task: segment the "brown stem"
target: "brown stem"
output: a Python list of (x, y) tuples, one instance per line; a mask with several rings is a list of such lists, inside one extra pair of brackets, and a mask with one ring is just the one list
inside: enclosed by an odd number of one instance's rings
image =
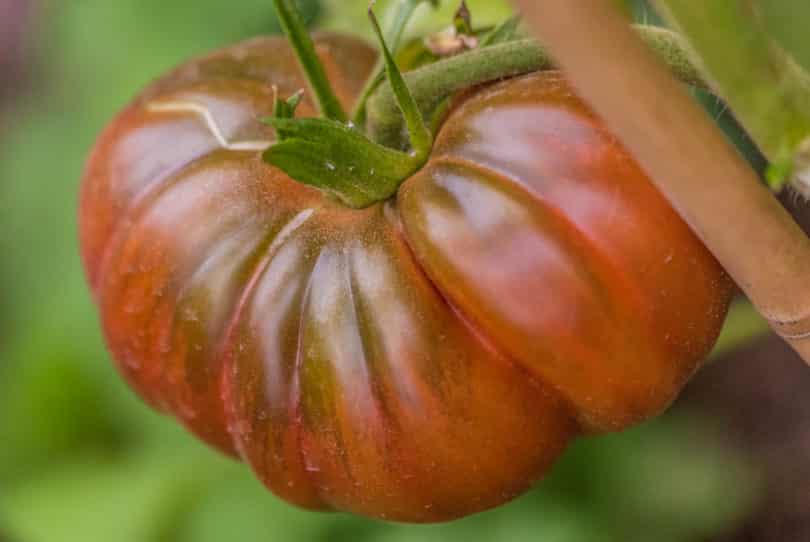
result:
[(760, 312), (809, 364), (810, 356), (810, 241), (767, 189), (760, 184), (754, 172), (667, 70), (644, 45), (616, 9), (612, 0), (515, 0), (531, 27), (565, 70), (580, 93), (608, 123), (639, 161), (656, 184), (746, 293)]

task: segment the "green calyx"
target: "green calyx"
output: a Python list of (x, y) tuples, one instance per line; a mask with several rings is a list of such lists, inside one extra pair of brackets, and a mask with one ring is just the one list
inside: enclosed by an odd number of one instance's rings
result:
[[(369, 16), (381, 47), (385, 71), (395, 101), (407, 128), (410, 139), (410, 152), (395, 150), (371, 141), (352, 124), (335, 117), (300, 119), (293, 118), (300, 95), (283, 102), (277, 96), (273, 117), (264, 120), (276, 129), (279, 141), (264, 153), (265, 161), (279, 168), (298, 181), (322, 189), (352, 208), (363, 208), (393, 196), (402, 182), (421, 168), (428, 159), (433, 143), (432, 133), (425, 124), (417, 106), (396, 64), (371, 6)], [(293, 46), (300, 56), (307, 56), (309, 48), (298, 47), (293, 39)], [(301, 60), (302, 66), (306, 66), (317, 63), (317, 56)], [(289, 32), (294, 35), (301, 33), (299, 28)]]
[(362, 208), (394, 196), (400, 183), (419, 169), (422, 164), (411, 155), (385, 147), (370, 141), (361, 133), (345, 124), (323, 119), (298, 119), (274, 117), (266, 121), (277, 130), (280, 141), (265, 152), (265, 160), (284, 171), (294, 179), (323, 190), (352, 208)]
[[(436, 8), (439, 0), (400, 0), (393, 8), (392, 21), (388, 30), (385, 34), (384, 42), (395, 52), (399, 49), (404, 31), (417, 8), (424, 3), (429, 3)], [(353, 114), (353, 123), (358, 126), (363, 126), (366, 121), (366, 105), (369, 98), (384, 81), (386, 72), (385, 58), (381, 56), (372, 72), (372, 76), (367, 81), (361, 93)]]
[[(519, 18), (512, 18), (478, 38), (478, 46), (471, 50), (439, 60), (403, 75), (397, 66), (389, 44), (398, 49), (404, 28), (418, 5), (427, 1), (435, 5), (436, 0), (401, 0), (395, 4), (391, 27), (384, 34), (370, 5), (369, 18), (380, 43), (381, 57), (367, 84), (354, 113), (355, 122), (349, 122), (327, 79), (312, 42), (291, 0), (274, 0), (285, 30), (295, 51), (322, 114), (322, 118), (295, 118), (295, 110), (302, 97), (301, 92), (285, 100), (276, 97), (274, 115), (264, 121), (276, 129), (278, 141), (265, 152), (264, 160), (300, 182), (317, 187), (352, 208), (363, 208), (395, 196), (401, 183), (422, 168), (431, 154), (434, 137), (452, 96), (461, 90), (475, 85), (550, 68), (552, 64), (549, 57), (535, 41), (518, 38)], [(687, 56), (685, 47), (679, 36), (666, 29), (638, 26), (639, 35), (661, 56), (680, 79), (688, 83), (704, 87), (702, 78)], [(456, 32), (472, 32), (469, 13), (463, 4), (454, 21)]]

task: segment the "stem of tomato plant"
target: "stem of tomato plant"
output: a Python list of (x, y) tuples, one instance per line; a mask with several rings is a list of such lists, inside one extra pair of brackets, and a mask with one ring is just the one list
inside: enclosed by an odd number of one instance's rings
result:
[(659, 188), (711, 250), (775, 330), (789, 342), (805, 361), (810, 362), (810, 291), (806, 274), (810, 268), (810, 241), (713, 123), (630, 28), (611, 0), (549, 0), (539, 3), (534, 0), (515, 0), (532, 28), (565, 70), (578, 91), (608, 123), (639, 161)]
[[(551, 58), (535, 40), (527, 39), (477, 49), (439, 61), (405, 74), (406, 81), (425, 119), (431, 122), (437, 110), (447, 99), (457, 92), (475, 85), (544, 69), (552, 67)], [(369, 100), (366, 127), (368, 136), (381, 144), (395, 148), (403, 148), (403, 118), (389, 84), (383, 84)], [(698, 86), (703, 86), (703, 79), (690, 60), (682, 40), (677, 34), (662, 28), (642, 26), (635, 27), (639, 35), (652, 49), (656, 51), (681, 81)]]
[(708, 2), (704, 0), (657, 0), (656, 5), (661, 13), (683, 33), (689, 43), (696, 62), (705, 67), (720, 94), (730, 106), (738, 119), (773, 165), (774, 181), (781, 183), (794, 168), (796, 155), (802, 145), (810, 136), (810, 77), (797, 62), (766, 33), (757, 19), (756, 7), (753, 2)]
[(314, 44), (298, 11), (292, 0), (273, 0), (281, 25), (297, 55), (320, 110), (324, 117), (340, 122), (346, 122), (348, 118), (342, 106), (334, 93), (324, 68), (317, 55)]

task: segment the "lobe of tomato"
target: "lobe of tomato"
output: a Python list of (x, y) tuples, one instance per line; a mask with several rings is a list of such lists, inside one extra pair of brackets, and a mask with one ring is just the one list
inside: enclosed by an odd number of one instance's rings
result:
[[(349, 209), (261, 162), (261, 151), (275, 136), (259, 119), (271, 114), (275, 84), (284, 96), (306, 86), (291, 50), (282, 40), (258, 38), (190, 62), (153, 84), (120, 114), (103, 133), (89, 161), (82, 188), (80, 222), (83, 258), (109, 347), (123, 375), (150, 404), (170, 414), (207, 442), (246, 461), (270, 489), (292, 503), (315, 509), (335, 509), (403, 521), (441, 521), (499, 505), (532, 486), (577, 432), (619, 429), (657, 413), (673, 399), (716, 338), (732, 287), (715, 261), (650, 184), (626, 152), (577, 99), (557, 72), (539, 73), (477, 89), (461, 99), (442, 126), (434, 156), (424, 170), (405, 183), (395, 199), (360, 210)], [(315, 42), (344, 106), (358, 94), (375, 61), (373, 50), (351, 38), (323, 34)], [(312, 115), (314, 105), (306, 98), (299, 111)]]
[(421, 265), (451, 302), (503, 350), (540, 380), (551, 385), (575, 406), (576, 416), (586, 429), (597, 431), (620, 429), (648, 418), (668, 406), (714, 344), (725, 317), (732, 285), (717, 262), (645, 176), (633, 159), (576, 96), (559, 72), (541, 72), (490, 86), (464, 99), (444, 125), (430, 164), (400, 190), (400, 207), (407, 234)]

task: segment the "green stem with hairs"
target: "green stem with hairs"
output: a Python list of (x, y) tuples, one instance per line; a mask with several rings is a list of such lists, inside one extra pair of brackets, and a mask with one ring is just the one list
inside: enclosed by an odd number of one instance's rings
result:
[[(439, 61), (405, 74), (406, 81), (425, 119), (431, 122), (437, 111), (447, 99), (457, 92), (475, 85), (550, 68), (552, 64), (550, 57), (536, 41), (527, 39), (505, 43), (471, 51)], [(406, 140), (402, 117), (389, 84), (383, 84), (369, 100), (366, 130), (370, 138), (384, 145), (395, 148), (403, 148)], [(704, 79), (689, 58), (684, 41), (676, 34), (663, 28), (647, 26), (636, 26), (638, 33), (651, 48), (656, 51), (680, 80), (688, 84), (700, 87), (705, 87)]]
[(756, 6), (752, 1), (657, 0), (656, 5), (664, 17), (678, 27), (694, 52), (695, 63), (704, 66), (719, 94), (729, 105), (742, 125), (773, 164), (772, 181), (779, 185), (792, 170), (803, 143), (810, 139), (810, 77), (793, 58), (768, 35), (758, 17)]
[(291, 44), (296, 54), (323, 116), (339, 122), (345, 122), (349, 119), (333, 90), (324, 68), (317, 55), (313, 41), (309, 34), (298, 10), (292, 0), (273, 0), (281, 25)]

